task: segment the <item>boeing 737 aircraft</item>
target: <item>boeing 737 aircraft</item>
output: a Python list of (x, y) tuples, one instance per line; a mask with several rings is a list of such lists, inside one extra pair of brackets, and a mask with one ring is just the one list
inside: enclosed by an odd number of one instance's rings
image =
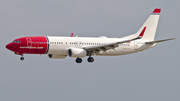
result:
[(58, 59), (63, 59), (68, 56), (71, 57), (75, 57), (77, 63), (81, 63), (82, 61), (81, 57), (85, 57), (88, 56), (88, 62), (93, 62), (95, 58), (91, 57), (95, 55), (97, 56), (109, 56), (122, 55), (139, 52), (139, 51), (143, 51), (150, 48), (155, 46), (157, 43), (174, 39), (174, 38), (155, 41), (154, 40), (157, 27), (161, 9), (157, 8), (156, 8), (138, 31), (134, 34), (125, 37), (119, 38), (108, 38), (104, 36), (98, 37), (73, 37), (73, 32), (70, 37), (54, 36), (32, 36), (19, 38), (6, 45), (6, 48), (12, 51), (16, 54), (18, 55), (22, 55), (21, 60), (24, 60), (23, 54), (48, 54), (49, 58)]

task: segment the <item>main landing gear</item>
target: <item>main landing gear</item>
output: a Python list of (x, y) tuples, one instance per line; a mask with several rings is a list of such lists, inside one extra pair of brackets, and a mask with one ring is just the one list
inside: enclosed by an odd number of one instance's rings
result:
[(94, 58), (92, 57), (90, 57), (86, 60), (90, 63), (92, 63), (94, 60)]
[(78, 57), (76, 60), (76, 63), (81, 63), (82, 61), (82, 59)]
[[(92, 57), (90, 57), (86, 60), (90, 63), (94, 62), (94, 58)], [(82, 59), (78, 57), (76, 60), (76, 63), (81, 63), (82, 61)]]
[(92, 55), (90, 54), (89, 53), (89, 58), (86, 60), (90, 63), (94, 62), (94, 58), (90, 56)]

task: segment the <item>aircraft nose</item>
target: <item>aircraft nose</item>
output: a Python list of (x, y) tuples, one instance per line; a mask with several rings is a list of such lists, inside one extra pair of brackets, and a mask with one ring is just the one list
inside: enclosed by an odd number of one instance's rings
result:
[(6, 48), (10, 50), (12, 49), (12, 44), (10, 43), (6, 45)]

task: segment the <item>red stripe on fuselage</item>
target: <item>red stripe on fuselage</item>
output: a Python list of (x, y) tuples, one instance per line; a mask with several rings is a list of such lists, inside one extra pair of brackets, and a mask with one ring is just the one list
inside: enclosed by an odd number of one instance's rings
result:
[(18, 53), (25, 54), (46, 54), (48, 47), (48, 42), (46, 37), (44, 36), (33, 36), (29, 37), (24, 37), (16, 39), (14, 40), (17, 41), (21, 41), (18, 43), (13, 42), (9, 44), (9, 47), (11, 47), (10, 50)]

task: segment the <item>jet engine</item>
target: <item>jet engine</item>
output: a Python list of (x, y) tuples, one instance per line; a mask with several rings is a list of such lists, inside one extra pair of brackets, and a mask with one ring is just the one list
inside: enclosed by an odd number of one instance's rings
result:
[(67, 55), (55, 54), (48, 54), (49, 58), (58, 59), (64, 59)]
[(68, 50), (68, 53), (70, 57), (84, 57), (88, 54), (87, 53), (85, 49), (76, 48), (72, 48)]

